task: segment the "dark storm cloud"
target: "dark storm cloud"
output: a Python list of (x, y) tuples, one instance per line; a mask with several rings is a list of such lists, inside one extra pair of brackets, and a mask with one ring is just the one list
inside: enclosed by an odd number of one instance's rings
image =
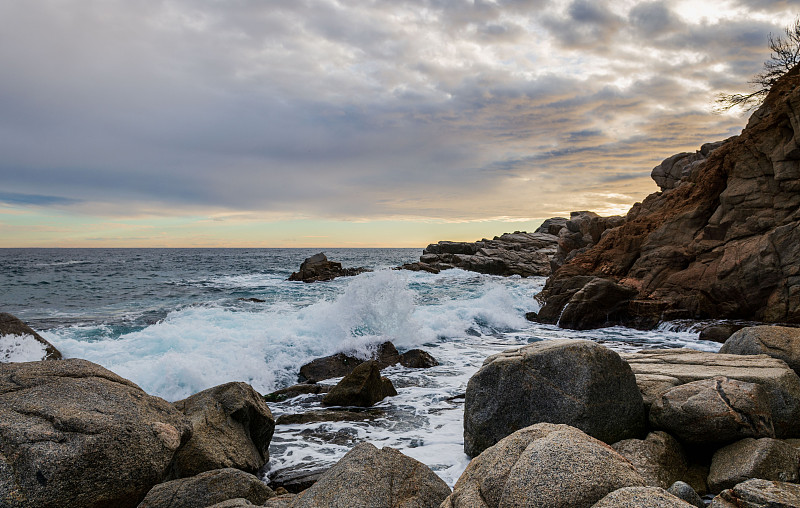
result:
[[(767, 34), (781, 29), (778, 23), (731, 18), (716, 22), (687, 20), (670, 0), (642, 2), (625, 9), (613, 2), (518, 0), (483, 1), (408, 0), (342, 3), (331, 1), (240, 1), (72, 2), (8, 2), (0, 4), (0, 64), (4, 70), (0, 85), (0, 170), (6, 203), (77, 208), (93, 213), (124, 215), (142, 210), (220, 209), (333, 217), (416, 215), (443, 217), (455, 211), (474, 216), (538, 213), (530, 205), (542, 190), (568, 198), (576, 180), (594, 192), (611, 192), (613, 183), (633, 182), (664, 157), (728, 134), (745, 120), (708, 114), (714, 92), (742, 85), (761, 67)], [(510, 202), (510, 188), (529, 195), (521, 203)], [(539, 177), (553, 187), (537, 188)], [(769, 11), (780, 12), (779, 1)]]

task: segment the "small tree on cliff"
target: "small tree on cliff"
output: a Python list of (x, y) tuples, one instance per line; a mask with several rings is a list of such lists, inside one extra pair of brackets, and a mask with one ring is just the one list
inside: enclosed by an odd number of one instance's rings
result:
[(800, 62), (800, 17), (797, 17), (793, 24), (785, 28), (783, 35), (774, 36), (770, 33), (768, 43), (771, 50), (770, 57), (764, 64), (764, 70), (748, 82), (756, 89), (751, 94), (730, 94), (720, 93), (717, 97), (716, 103), (719, 111), (726, 111), (736, 107), (741, 107), (747, 111), (759, 106), (767, 95), (771, 88), (778, 79)]

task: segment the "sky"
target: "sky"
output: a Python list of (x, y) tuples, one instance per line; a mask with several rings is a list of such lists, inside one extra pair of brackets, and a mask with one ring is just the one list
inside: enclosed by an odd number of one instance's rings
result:
[(768, 56), (767, 35), (777, 34), (800, 14), (800, 0), (148, 0), (0, 0), (0, 247), (421, 247), (439, 240), (475, 240), (517, 230), (532, 231), (544, 219), (579, 209), (617, 215), (659, 188), (649, 177), (652, 168), (669, 155), (738, 134), (747, 122), (747, 111), (714, 112), (714, 98), (720, 92), (743, 92)]

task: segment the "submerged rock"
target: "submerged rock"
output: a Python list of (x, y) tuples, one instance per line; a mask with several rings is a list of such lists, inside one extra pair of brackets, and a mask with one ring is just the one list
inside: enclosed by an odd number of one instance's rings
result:
[(357, 366), (368, 360), (374, 360), (380, 369), (399, 364), (412, 368), (426, 368), (438, 365), (437, 361), (427, 352), (417, 349), (412, 349), (401, 355), (391, 342), (387, 341), (380, 344), (374, 345), (374, 350), (368, 359), (360, 358), (352, 354), (340, 353), (316, 359), (300, 367), (299, 379), (301, 382), (314, 383), (327, 379), (345, 376), (351, 372)]
[(378, 449), (370, 443), (359, 443), (316, 481), (314, 485), (300, 494), (292, 506), (294, 508), (350, 508), (360, 506), (374, 508), (391, 508), (401, 506), (405, 508), (437, 508), (450, 493), (449, 487), (425, 465), (389, 447)]
[(260, 395), (248, 384), (240, 382), (231, 382), (208, 389), (173, 404), (191, 420), (194, 429), (192, 437), (176, 454), (172, 470), (173, 477), (178, 478), (192, 476), (205, 471), (232, 467), (255, 474), (269, 459), (268, 447), (274, 431), (275, 423), (270, 411)]
[(434, 357), (424, 350), (418, 349), (412, 349), (400, 355), (400, 364), (405, 367), (410, 368), (431, 368), (439, 365), (439, 362)]
[(294, 281), (315, 282), (332, 280), (337, 277), (346, 276), (352, 276), (371, 271), (371, 270), (362, 267), (356, 268), (342, 268), (341, 263), (329, 261), (324, 253), (319, 253), (303, 261), (298, 272), (293, 272), (287, 280)]
[(389, 379), (380, 376), (380, 370), (376, 362), (369, 361), (359, 365), (326, 394), (322, 401), (322, 405), (333, 406), (357, 406), (368, 407), (382, 400), (386, 397), (398, 395)]
[(133, 383), (91, 362), (75, 359), (57, 361), (5, 364), (0, 368), (0, 505), (7, 507), (34, 507), (96, 506), (135, 507), (153, 485), (163, 480), (176, 451), (191, 435), (191, 425), (184, 415), (163, 399), (148, 395)]
[(12, 361), (19, 362), (46, 360), (62, 360), (62, 354), (50, 343), (21, 320), (8, 313), (0, 313), (0, 363)]
[(752, 355), (765, 354), (785, 361), (796, 373), (800, 373), (800, 328), (796, 328), (780, 326), (754, 326), (740, 329), (729, 337), (720, 350), (721, 353), (744, 355)]
[(204, 472), (192, 477), (165, 482), (153, 487), (137, 508), (191, 508), (204, 507), (235, 499), (243, 499), (256, 505), (260, 505), (269, 499), (275, 497), (275, 493), (263, 482), (253, 475), (234, 468), (225, 468)]
[(382, 409), (372, 409), (359, 411), (330, 409), (328, 410), (320, 410), (308, 411), (301, 413), (280, 415), (276, 421), (276, 425), (292, 425), (323, 422), (362, 421), (369, 421), (386, 416)]
[(280, 402), (303, 395), (317, 395), (327, 393), (333, 387), (330, 385), (325, 385), (313, 383), (302, 383), (278, 390), (274, 392), (264, 395), (264, 400), (267, 402)]
[(572, 425), (597, 438), (610, 443), (644, 434), (645, 419), (643, 403), (633, 373), (617, 353), (594, 342), (582, 340), (553, 340), (540, 342), (494, 355), (486, 359), (482, 367), (468, 382), (465, 401), (464, 430), (465, 453), (473, 457), (515, 431), (538, 422), (561, 423)]

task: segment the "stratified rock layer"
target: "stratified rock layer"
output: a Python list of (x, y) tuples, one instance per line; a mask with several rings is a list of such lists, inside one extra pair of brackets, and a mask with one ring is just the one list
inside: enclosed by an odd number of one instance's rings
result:
[[(686, 318), (734, 318), (770, 322), (800, 323), (800, 143), (800, 69), (796, 67), (777, 82), (763, 104), (753, 115), (741, 135), (729, 140), (696, 164), (691, 163), (687, 174), (681, 169), (680, 180), (670, 182), (669, 171), (653, 174), (666, 190), (652, 194), (630, 210), (623, 224), (606, 232), (596, 245), (564, 265), (552, 276), (538, 298), (545, 303), (539, 316), (542, 321), (556, 323), (567, 300), (562, 296), (566, 288), (583, 285), (568, 280), (583, 277), (601, 277), (631, 288), (636, 292), (627, 309), (616, 317), (617, 323), (644, 322), (651, 325), (659, 319)], [(571, 326), (562, 319), (561, 326)]]

